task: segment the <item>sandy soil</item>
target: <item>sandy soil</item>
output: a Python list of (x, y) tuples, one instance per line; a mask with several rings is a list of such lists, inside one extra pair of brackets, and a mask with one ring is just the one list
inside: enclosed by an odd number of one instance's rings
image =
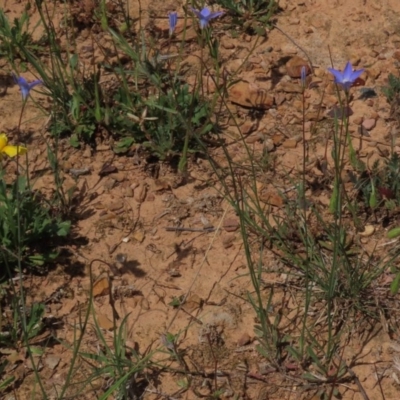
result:
[[(87, 308), (91, 273), (93, 277), (94, 309), (106, 339), (111, 342), (113, 335), (112, 309), (108, 291), (113, 293), (119, 322), (127, 315), (127, 345), (142, 352), (161, 346), (164, 333), (179, 334), (179, 350), (184, 351), (186, 367), (193, 372), (191, 388), (182, 392), (178, 382), (186, 375), (166, 371), (157, 376), (148, 371), (143, 398), (212, 398), (215, 377), (223, 390), (222, 398), (253, 399), (317, 399), (317, 390), (300, 379), (301, 372), (287, 364), (285, 371), (275, 372), (255, 349), (257, 341), (254, 334), (255, 314), (245, 295), (252, 288), (243, 251), (238, 219), (220, 191), (221, 185), (206, 160), (190, 162), (188, 182), (181, 186), (180, 178), (166, 162), (148, 163), (145, 159), (114, 155), (109, 138), (104, 138), (95, 151), (89, 147), (76, 150), (63, 139), (60, 152), (66, 187), (77, 185), (72, 236), (62, 249), (62, 255), (56, 267), (43, 276), (25, 276), (29, 302), (46, 302), (46, 316), (52, 316), (59, 324), (43, 333), (37, 343), (44, 343), (40, 374), (52, 399), (65, 380), (71, 357), (65, 346), (49, 339), (53, 334), (61, 342), (72, 343), (79, 326), (78, 318)], [(329, 130), (326, 114), (337, 102), (333, 81), (326, 69), (333, 63), (335, 68), (343, 68), (348, 59), (359, 68), (365, 68), (365, 86), (375, 89), (379, 96), (371, 99), (360, 99), (359, 88), (355, 88), (350, 120), (355, 146), (363, 157), (372, 160), (389, 149), (391, 132), (390, 107), (381, 92), (389, 73), (397, 74), (400, 57), (400, 2), (396, 0), (282, 0), (276, 22), (280, 30), (272, 29), (264, 39), (242, 34), (235, 38), (223, 26), (223, 19), (215, 24), (225, 68), (232, 72), (241, 64), (258, 39), (256, 48), (240, 74), (244, 83), (232, 97), (232, 109), (249, 144), (258, 152), (268, 143), (272, 143), (270, 157), (279, 161), (279, 170), (266, 176), (264, 184), (271, 190), (288, 187), (285, 171), (297, 171), (301, 166), (301, 106), (298, 78), (289, 77), (286, 61), (295, 56), (311, 60), (314, 73), (309, 76), (310, 89), (306, 90), (307, 114), (320, 124), (316, 135), (310, 134), (311, 123), (306, 133), (311, 155), (310, 163), (324, 154), (326, 137), (323, 127)], [(352, 334), (344, 354), (346, 361), (357, 355), (358, 363), (353, 369), (357, 378), (337, 386), (344, 399), (399, 399), (400, 372), (392, 365), (399, 351), (398, 332), (389, 333), (383, 323)], [(47, 117), (30, 101), (21, 128), (25, 132), (31, 169), (36, 188), (51, 190), (53, 183), (46, 156)], [(168, 11), (183, 12), (178, 3), (143, 0), (140, 11), (137, 1), (129, 1), (131, 18), (142, 18), (142, 26), (153, 26), (166, 30)], [(20, 94), (17, 85), (10, 85), (0, 101), (0, 130), (13, 139), (19, 116)], [(35, 378), (27, 359), (20, 355), (11, 368), (19, 379), (15, 391), (5, 395), (7, 399), (31, 398)], [(273, 97), (273, 104), (266, 113), (255, 117), (249, 108), (243, 107), (243, 98), (250, 98), (255, 87)], [(91, 324), (82, 343), (82, 350), (95, 352), (100, 343)], [(97, 399), (106, 388), (106, 379), (99, 379), (95, 385), (75, 398)], [(10, 19), (20, 14), (25, 3), (1, 0), (0, 4)], [(187, 62), (194, 74), (197, 68), (193, 52), (200, 52), (196, 41), (187, 38)], [(284, 277), (276, 273), (276, 291), (273, 303), (277, 309), (285, 297)], [(90, 25), (79, 33), (75, 50), (81, 54), (90, 41)], [(360, 124), (369, 119), (376, 121), (367, 138), (361, 138), (358, 134)], [(384, 230), (377, 227), (376, 233), (368, 239), (370, 246), (384, 242)], [(231, 145), (231, 154), (238, 159), (245, 155), (242, 144)], [(83, 19), (91, 13), (90, 2), (81, 3), (79, 11)], [(226, 135), (233, 140), (238, 137), (236, 126), (227, 124)], [(86, 168), (91, 172), (75, 180), (69, 171)], [(102, 177), (98, 175), (107, 162), (117, 171)], [(185, 295), (187, 300), (182, 308), (174, 308), (169, 303)], [(90, 372), (89, 365), (82, 363), (76, 382)], [(45, 95), (34, 92), (33, 99), (44, 106), (47, 100)], [(283, 310), (287, 323), (292, 319), (290, 301)], [(330, 200), (326, 191), (318, 194), (318, 202), (325, 203)], [(9, 66), (2, 62), (2, 80), (7, 81)], [(323, 90), (323, 114), (316, 116)], [(223, 159), (222, 151), (213, 148), (215, 158)], [(167, 358), (167, 365), (179, 369), (180, 365)], [(38, 17), (33, 6), (30, 11), (33, 23)], [(266, 261), (272, 264), (278, 261), (270, 254)], [(73, 397), (79, 387), (78, 383), (68, 394)], [(282, 77), (278, 83), (274, 80), (277, 73)], [(95, 54), (96, 61), (101, 61), (101, 54)]]

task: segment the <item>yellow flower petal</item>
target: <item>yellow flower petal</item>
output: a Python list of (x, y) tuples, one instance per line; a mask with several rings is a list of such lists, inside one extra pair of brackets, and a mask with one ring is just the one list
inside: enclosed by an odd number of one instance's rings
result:
[(8, 141), (7, 137), (5, 133), (1, 133), (0, 136), (0, 151), (1, 153), (6, 146), (8, 142)]
[[(27, 151), (28, 150), (24, 147), (20, 146), (15, 146), (7, 145), (1, 150), (0, 151), (6, 154), (10, 157), (15, 157), (17, 154), (22, 155), (26, 153)], [(0, 139), (0, 147), (1, 145), (1, 137)]]

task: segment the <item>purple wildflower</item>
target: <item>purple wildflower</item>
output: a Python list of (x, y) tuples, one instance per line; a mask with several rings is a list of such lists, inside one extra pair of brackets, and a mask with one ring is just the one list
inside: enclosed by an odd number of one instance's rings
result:
[(335, 82), (343, 87), (345, 91), (348, 91), (352, 85), (362, 73), (363, 73), (364, 69), (356, 70), (358, 71), (353, 71), (353, 68), (350, 62), (348, 62), (343, 72), (340, 71), (332, 68), (328, 68), (329, 72), (331, 72), (335, 78)]
[(168, 16), (169, 20), (169, 34), (172, 35), (176, 27), (177, 23), (178, 16), (177, 12), (170, 12)]
[(225, 13), (221, 11), (219, 12), (212, 12), (206, 7), (205, 7), (201, 10), (200, 11), (191, 7), (190, 7), (192, 11), (197, 17), (199, 20), (200, 24), (200, 28), (203, 29), (208, 26), (209, 22), (213, 19), (218, 17), (224, 14)]
[(24, 78), (20, 76), (18, 78), (14, 73), (13, 76), (15, 82), (20, 88), (23, 100), (26, 100), (30, 93), (31, 89), (37, 85), (44, 83), (40, 80), (36, 80), (32, 82), (28, 83), (25, 78)]

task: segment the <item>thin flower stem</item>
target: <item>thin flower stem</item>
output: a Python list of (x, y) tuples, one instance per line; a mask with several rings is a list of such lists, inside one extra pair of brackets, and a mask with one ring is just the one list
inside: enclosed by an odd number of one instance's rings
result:
[(273, 26), (280, 32), (288, 39), (299, 49), (301, 50), (306, 57), (309, 63), (310, 68), (313, 75), (314, 75), (314, 71), (312, 62), (307, 52), (293, 39), (280, 28), (275, 24)]
[[(17, 146), (19, 146), (21, 142), (21, 141), (20, 132), (21, 134), (20, 128), (22, 124), (22, 119), (25, 108), (27, 103), (28, 97), (24, 99), (23, 100), (17, 128)], [(26, 172), (27, 184), (29, 188), (30, 186), (29, 168), (28, 157), (28, 152), (25, 153), (26, 167)], [(17, 151), (17, 173), (19, 173), (19, 154)]]
[[(304, 211), (306, 211), (306, 180), (305, 176), (306, 166), (306, 158), (307, 152), (305, 134), (305, 88), (303, 88), (302, 93), (302, 129), (303, 149), (303, 166), (302, 164), (303, 170), (303, 203)], [(306, 213), (305, 216), (306, 218)]]
[[(303, 150), (302, 178), (301, 202), (302, 202), (301, 206), (303, 210), (303, 216), (304, 220), (303, 224), (304, 228), (304, 237), (308, 238), (307, 219), (307, 213), (306, 190), (306, 165), (307, 147), (305, 135), (305, 86), (303, 81), (302, 83), (302, 128)], [(308, 313), (309, 306), (311, 299), (311, 290), (309, 290), (309, 262), (306, 261), (305, 269), (306, 268), (305, 278), (306, 296), (305, 309), (302, 327), (301, 338), (304, 338), (306, 334), (306, 321)], [(300, 340), (300, 352), (303, 359), (304, 356), (304, 340)], [(306, 258), (308, 259), (310, 250), (308, 246), (308, 240), (306, 246)]]
[[(20, 313), (22, 327), (23, 341), (32, 365), (38, 383), (44, 399), (48, 399), (43, 384), (36, 367), (36, 363), (30, 350), (29, 337), (27, 330), (27, 322), (25, 302), (25, 293), (23, 283), (23, 278), (21, 258), (22, 258), (21, 247), (21, 217), (20, 215), (21, 201), (19, 185), (20, 181), (20, 174), (19, 151), (17, 151), (16, 158), (16, 162), (17, 166), (16, 171), (16, 179), (17, 185), (16, 189), (17, 215), (17, 259), (19, 282), (20, 298), (22, 302), (22, 306)], [(22, 105), (17, 128), (17, 147), (20, 142), (20, 128), (22, 123), (22, 119), (26, 104), (29, 96), (25, 98), (24, 97)], [(26, 175), (29, 180), (28, 164), (28, 160), (26, 157), (27, 163)]]

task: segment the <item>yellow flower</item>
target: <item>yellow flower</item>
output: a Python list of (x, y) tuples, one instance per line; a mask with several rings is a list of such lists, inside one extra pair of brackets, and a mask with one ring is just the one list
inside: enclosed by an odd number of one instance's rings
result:
[(3, 153), (9, 156), (10, 157), (14, 157), (18, 154), (21, 155), (26, 154), (27, 150), (26, 148), (21, 146), (17, 146), (7, 145), (8, 141), (7, 137), (5, 133), (1, 133), (0, 136), (0, 157), (1, 157)]

